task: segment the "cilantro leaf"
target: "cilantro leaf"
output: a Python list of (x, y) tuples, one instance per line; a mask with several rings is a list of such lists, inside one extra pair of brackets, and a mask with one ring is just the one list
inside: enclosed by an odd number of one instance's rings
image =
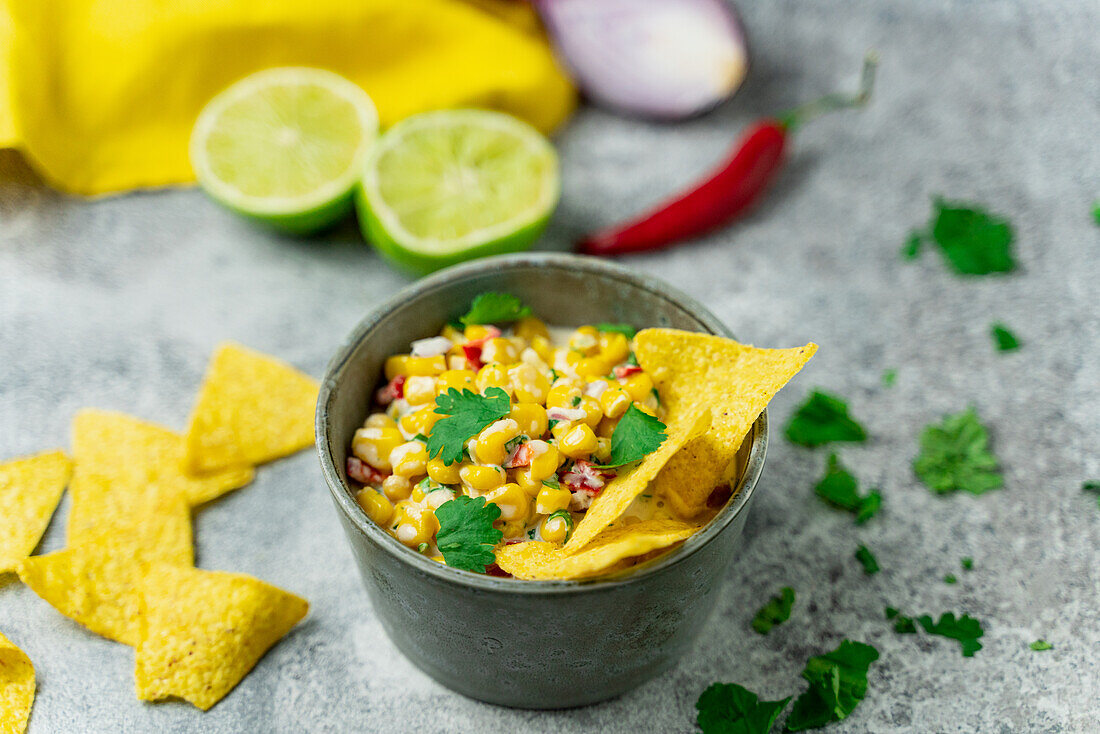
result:
[(867, 438), (865, 432), (860, 424), (850, 417), (847, 404), (841, 398), (819, 391), (814, 390), (806, 401), (800, 406), (792, 417), (786, 428), (786, 436), (793, 443), (809, 447), (817, 446), (835, 441), (862, 442)]
[(1100, 481), (1094, 481), (1087, 481), (1082, 484), (1082, 491), (1098, 493), (1098, 505), (1100, 505)]
[(795, 593), (792, 587), (782, 587), (779, 595), (771, 598), (757, 613), (751, 623), (752, 628), (759, 634), (767, 634), (775, 626), (789, 620), (795, 599)]
[(511, 294), (494, 292), (486, 292), (480, 294), (473, 299), (468, 313), (459, 320), (465, 325), (500, 323), (514, 321), (530, 316), (532, 312), (530, 308), (522, 303), (519, 298)]
[(434, 413), (445, 416), (435, 423), (428, 438), (427, 447), (429, 458), (440, 457), (447, 466), (461, 460), (466, 442), (496, 420), (506, 417), (510, 410), (510, 400), (507, 393), (499, 387), (489, 387), (483, 396), (470, 390), (451, 388), (436, 397)]
[(1017, 350), (1021, 345), (1019, 339), (1006, 327), (1000, 323), (995, 323), (991, 325), (991, 333), (997, 349), (1003, 352)]
[(1093, 216), (1097, 224), (1100, 225), (1100, 200), (1094, 202)]
[(963, 657), (972, 657), (982, 646), (978, 639), (983, 636), (984, 632), (979, 621), (965, 614), (956, 619), (954, 613), (948, 612), (941, 615), (940, 619), (934, 623), (929, 615), (921, 615), (917, 620), (926, 632), (956, 640), (960, 643)]
[(484, 497), (475, 498), (460, 496), (439, 505), (434, 514), (440, 526), (436, 534), (436, 544), (448, 566), (484, 574), (487, 566), (495, 561), (494, 546), (501, 541), (503, 534), (501, 530), (493, 527), (493, 522), (501, 516), (500, 508), (495, 504), (487, 504)]
[(795, 702), (786, 724), (788, 731), (795, 731), (820, 727), (828, 723), (846, 718), (864, 697), (867, 689), (867, 674), (871, 663), (879, 658), (878, 652), (873, 646), (844, 639), (836, 650), (826, 654), (810, 658), (801, 674), (809, 683), (809, 688)]
[(917, 634), (917, 629), (914, 620), (910, 617), (902, 615), (896, 608), (890, 607), (885, 608), (885, 615), (888, 620), (895, 620), (894, 629), (898, 634)]
[(962, 490), (975, 494), (980, 494), (1003, 486), (1003, 478), (999, 472), (997, 459), (988, 449), (988, 434), (972, 407), (958, 414), (946, 416), (941, 424), (925, 426), (920, 437), (921, 452), (915, 460), (913, 466), (918, 477), (933, 491), (940, 494)]
[(863, 566), (864, 574), (871, 575), (878, 572), (880, 568), (874, 555), (866, 546), (861, 544), (858, 547), (855, 553), (855, 557)]
[(814, 488), (815, 493), (827, 503), (855, 514), (856, 524), (862, 524), (875, 514), (881, 506), (881, 493), (873, 489), (866, 495), (859, 495), (857, 479), (840, 464), (838, 456), (834, 452), (829, 458), (826, 473)]
[(1048, 650), (1053, 649), (1053, 645), (1045, 640), (1040, 639), (1030, 643), (1029, 648), (1034, 651), (1044, 651)]
[(936, 197), (933, 203), (933, 216), (927, 232), (917, 231), (911, 234), (902, 252), (904, 258), (912, 260), (919, 256), (921, 244), (929, 238), (940, 247), (949, 265), (961, 274), (974, 275), (1012, 271), (1016, 266), (1012, 254), (1013, 231), (1007, 220), (983, 210), (978, 206), (955, 202), (948, 202)]
[(600, 332), (617, 333), (623, 334), (629, 340), (634, 338), (637, 332), (635, 328), (628, 324), (604, 323), (598, 323), (595, 328)]
[(943, 580), (945, 584), (953, 585), (957, 583), (958, 579), (954, 574), (949, 573), (944, 576)]
[(968, 571), (973, 569), (973, 559), (969, 557), (963, 557), (960, 561), (961, 565), (963, 569)]
[(897, 376), (897, 370), (893, 368), (890, 368), (883, 371), (881, 380), (884, 387), (891, 387), (895, 384)]
[(696, 703), (698, 713), (696, 722), (705, 734), (768, 734), (778, 716), (786, 707), (791, 697), (776, 701), (760, 701), (757, 695), (737, 684), (714, 683), (702, 693)]
[(609, 460), (602, 468), (616, 467), (642, 459), (646, 455), (658, 449), (666, 438), (666, 426), (656, 418), (639, 409), (632, 403), (616, 425), (612, 434)]

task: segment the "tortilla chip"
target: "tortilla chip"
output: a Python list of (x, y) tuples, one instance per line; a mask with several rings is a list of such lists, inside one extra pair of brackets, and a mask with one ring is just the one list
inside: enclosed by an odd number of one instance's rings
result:
[(198, 397), (186, 438), (186, 470), (192, 473), (204, 473), (235, 466), (254, 465), (296, 452), (312, 444), (314, 439), (313, 419), (319, 386), (311, 377), (271, 357), (231, 343), (219, 347), (212, 359)]
[(607, 529), (579, 551), (572, 553), (550, 542), (532, 541), (502, 546), (496, 553), (496, 562), (501, 569), (520, 579), (573, 579), (589, 577), (605, 572), (622, 560), (669, 547), (686, 539), (699, 529), (699, 525), (673, 520), (648, 520)]
[(34, 668), (28, 656), (0, 633), (0, 732), (7, 734), (20, 734), (25, 731), (33, 703), (36, 688)]
[(21, 562), (18, 572), (23, 582), (60, 612), (100, 635), (133, 646), (139, 643), (139, 588), (143, 565), (155, 560), (188, 567), (193, 564), (193, 553), (190, 509), (183, 497), (168, 494), (146, 499), (147, 504), (134, 513), (135, 523), (125, 528), (112, 527), (98, 535), (84, 534), (80, 545), (45, 555), (31, 557)]
[(598, 536), (600, 532), (621, 516), (630, 504), (641, 494), (674, 454), (687, 442), (700, 436), (709, 428), (711, 420), (710, 409), (703, 407), (688, 414), (679, 414), (678, 419), (670, 420), (666, 432), (666, 438), (660, 447), (634, 466), (616, 477), (606, 485), (587, 510), (564, 547), (565, 552), (575, 553)]
[(135, 510), (150, 498), (163, 494), (185, 497), (189, 505), (196, 506), (249, 483), (255, 474), (251, 468), (238, 468), (201, 477), (190, 477), (181, 470), (186, 446), (182, 436), (166, 428), (118, 412), (87, 409), (77, 412), (72, 425), (75, 469), (70, 491), (73, 502), (68, 521), (68, 542), (70, 546), (79, 545), (85, 537), (111, 531), (121, 532), (135, 521)]
[(270, 647), (287, 633), (308, 611), (308, 601), (246, 575), (154, 564), (147, 569), (142, 586), (142, 614), (141, 639), (136, 652), (135, 680), (138, 698), (145, 700), (158, 700), (169, 697), (183, 698), (203, 710), (209, 709), (235, 687)]
[(655, 479), (655, 488), (681, 517), (690, 518), (705, 510), (707, 498), (715, 487), (729, 480), (734, 458), (745, 437), (770, 400), (802, 367), (817, 350), (816, 343), (790, 349), (760, 349), (721, 337), (668, 329), (644, 329), (635, 338), (635, 352), (639, 363), (654, 379), (664, 406), (670, 415), (680, 415), (710, 405), (713, 420), (709, 430), (672, 457)]
[(34, 551), (46, 529), (71, 475), (71, 462), (62, 451), (53, 451), (0, 463), (0, 528), (0, 574), (14, 571), (20, 562)]

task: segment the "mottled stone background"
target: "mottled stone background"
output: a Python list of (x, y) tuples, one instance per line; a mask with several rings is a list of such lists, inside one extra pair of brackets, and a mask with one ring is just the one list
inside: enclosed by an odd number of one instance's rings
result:
[[(559, 136), (565, 194), (544, 246), (561, 247), (581, 232), (624, 215), (690, 181), (721, 156), (746, 122), (854, 80), (864, 49), (875, 46), (883, 58), (876, 100), (866, 112), (824, 118), (798, 135), (789, 168), (765, 205), (747, 220), (692, 246), (623, 261), (695, 293), (745, 340), (774, 347), (817, 341), (822, 348), (805, 373), (773, 403), (773, 426), (781, 426), (811, 386), (846, 395), (873, 439), (842, 454), (863, 483), (882, 487), (885, 509), (863, 528), (812, 497), (826, 454), (793, 447), (776, 434), (741, 552), (717, 611), (693, 653), (677, 669), (617, 701), (579, 710), (543, 714), (487, 706), (452, 694), (418, 672), (390, 646), (361, 589), (311, 452), (260, 469), (255, 484), (200, 511), (195, 519), (199, 566), (251, 573), (309, 598), (313, 612), (229, 696), (206, 715), (183, 703), (144, 704), (132, 694), (132, 650), (85, 633), (16, 581), (0, 587), (0, 628), (30, 654), (39, 675), (31, 732), (264, 731), (690, 732), (697, 694), (713, 680), (735, 681), (772, 698), (798, 693), (804, 660), (848, 637), (876, 644), (883, 656), (871, 672), (868, 698), (835, 732), (1092, 732), (1100, 729), (1100, 507), (1079, 489), (1083, 479), (1100, 479), (1100, 230), (1089, 214), (1100, 192), (1100, 3), (1089, 1), (756, 0), (742, 3), (755, 54), (752, 78), (737, 99), (702, 119), (679, 125), (644, 124), (584, 109)], [(280, 238), (236, 220), (192, 190), (145, 193), (92, 202), (67, 199), (29, 185), (0, 183), (0, 457), (67, 445), (69, 419), (80, 406), (111, 407), (182, 429), (208, 354), (218, 340), (234, 339), (283, 357), (319, 376), (337, 343), (371, 307), (409, 282), (381, 262), (350, 228), (313, 242)], [(913, 265), (897, 257), (908, 230), (924, 221), (934, 193), (984, 202), (1015, 223), (1021, 269), (1006, 277), (960, 279), (931, 251)], [(920, 426), (973, 403), (989, 426), (1006, 474), (1006, 489), (983, 496), (936, 497), (916, 483), (910, 468)], [(984, 621), (984, 649), (968, 660), (949, 639), (895, 635), (881, 616), (887, 604), (918, 612), (966, 611)], [(799, 592), (792, 620), (763, 638), (747, 629), (754, 609), (785, 583)], [(1004, 320), (1025, 342), (1016, 354), (995, 353), (987, 329)], [(867, 578), (851, 555), (860, 541), (875, 550), (884, 571)], [(42, 548), (60, 548), (67, 503), (63, 503)], [(886, 390), (879, 381), (884, 368), (898, 368), (897, 386)], [(1040, 636), (1056, 646), (1043, 654), (1026, 647)], [(972, 573), (958, 571), (962, 555), (975, 558)], [(954, 587), (940, 581), (950, 571), (961, 577)]]

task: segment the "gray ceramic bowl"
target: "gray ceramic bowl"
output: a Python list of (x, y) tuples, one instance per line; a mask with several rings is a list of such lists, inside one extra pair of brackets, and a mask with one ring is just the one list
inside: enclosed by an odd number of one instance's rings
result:
[(353, 434), (365, 419), (387, 355), (407, 351), (411, 340), (437, 334), (447, 320), (461, 314), (474, 295), (489, 290), (513, 292), (549, 323), (561, 325), (606, 322), (669, 327), (729, 335), (723, 324), (691, 298), (659, 281), (595, 259), (560, 254), (536, 253), (485, 259), (445, 270), (410, 286), (367, 316), (331, 361), (320, 394), (316, 419), (317, 444), (323, 472), (375, 611), (395, 645), (428, 675), (462, 694), (488, 702), (523, 708), (564, 708), (594, 703), (620, 694), (671, 668), (693, 643), (713, 609), (719, 587), (731, 563), (765, 457), (768, 431), (766, 411), (757, 421), (740, 454), (741, 472), (732, 499), (707, 527), (673, 551), (617, 575), (589, 581), (527, 581), (478, 575), (444, 566), (405, 547), (369, 520), (357, 503), (343, 469)]

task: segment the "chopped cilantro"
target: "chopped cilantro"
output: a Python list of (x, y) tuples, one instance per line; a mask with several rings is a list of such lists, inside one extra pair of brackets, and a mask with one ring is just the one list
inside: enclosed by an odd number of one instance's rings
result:
[(574, 396), (571, 402), (572, 407), (576, 408), (581, 404), (582, 400), (581, 396), (577, 395), (578, 396)]
[(537, 528), (533, 527), (528, 530), (526, 534), (529, 539), (534, 539), (536, 533), (536, 529)]
[(888, 368), (882, 372), (881, 380), (884, 387), (891, 387), (895, 384), (897, 376), (897, 370), (893, 368)]
[(855, 553), (855, 558), (862, 564), (865, 575), (871, 575), (878, 572), (880, 568), (875, 557), (872, 553), (866, 546), (861, 544), (858, 547)]
[(696, 722), (704, 734), (768, 734), (777, 718), (789, 703), (790, 697), (776, 701), (760, 701), (757, 695), (736, 684), (714, 683), (702, 693), (696, 703), (698, 712)]
[(448, 326), (449, 326), (457, 331), (462, 332), (464, 329), (464, 325), (462, 321), (458, 318), (454, 318), (447, 321)]
[(552, 368), (550, 370), (550, 379), (551, 383), (552, 383), (561, 377), (561, 373), (559, 373), (556, 369)]
[(943, 581), (947, 584), (952, 585), (957, 583), (957, 577), (953, 574), (948, 573), (944, 576)]
[(916, 474), (934, 492), (941, 494), (963, 490), (977, 495), (1003, 486), (1003, 479), (998, 470), (997, 459), (988, 449), (988, 434), (972, 407), (962, 413), (946, 416), (941, 424), (926, 426), (920, 436), (920, 453), (913, 463)]
[(424, 553), (429, 547), (428, 543), (424, 542), (422, 542), (418, 545), (417, 549), (419, 553)]
[(1053, 648), (1052, 644), (1041, 639), (1040, 639), (1030, 643), (1029, 648), (1034, 651), (1044, 651), (1049, 650)]
[(560, 483), (556, 475), (542, 480), (542, 484), (549, 487), (554, 488), (560, 488)]
[(632, 349), (629, 353), (626, 364), (630, 366), (640, 366), (635, 353)]
[(844, 639), (836, 650), (826, 654), (810, 658), (801, 674), (809, 682), (809, 688), (795, 702), (786, 724), (787, 730), (794, 731), (820, 727), (832, 722), (842, 720), (850, 715), (865, 695), (867, 690), (867, 674), (871, 664), (880, 656), (873, 646)]
[(436, 397), (434, 412), (445, 416), (436, 422), (427, 443), (428, 458), (439, 458), (448, 466), (462, 459), (466, 442), (496, 420), (506, 417), (510, 411), (510, 400), (507, 393), (499, 387), (489, 387), (483, 396), (468, 390), (449, 389)]
[(997, 349), (1003, 352), (1017, 350), (1021, 344), (1018, 338), (1004, 325), (1000, 323), (995, 323), (991, 325), (991, 333)]
[(651, 389), (651, 393), (654, 398), (659, 406), (661, 404), (661, 400), (660, 395), (656, 387)]
[(963, 569), (968, 571), (973, 569), (973, 559), (969, 557), (963, 557), (960, 562)]
[(771, 598), (757, 613), (751, 623), (752, 628), (759, 634), (767, 634), (775, 626), (781, 624), (789, 619), (795, 600), (795, 593), (792, 587), (784, 587), (780, 589), (780, 594)]
[(431, 479), (428, 477), (423, 478), (417, 485), (417, 487), (423, 490), (428, 488), (431, 483)]
[(469, 312), (459, 320), (466, 326), (477, 324), (490, 324), (514, 321), (531, 315), (531, 309), (523, 304), (516, 296), (510, 294), (493, 292), (486, 292), (480, 294), (473, 299)]
[(1087, 481), (1082, 484), (1082, 491), (1089, 492), (1093, 492), (1098, 494), (1098, 505), (1100, 505), (1100, 481)]
[(975, 275), (1011, 271), (1016, 267), (1012, 254), (1013, 231), (1007, 220), (983, 210), (979, 207), (936, 198), (933, 203), (934, 210), (931, 222), (927, 231), (916, 231), (911, 234), (902, 252), (905, 259), (911, 260), (919, 257), (922, 242), (931, 240), (940, 247), (948, 263), (958, 274)]
[(960, 644), (963, 657), (972, 657), (982, 646), (978, 639), (983, 636), (984, 632), (979, 621), (965, 614), (956, 619), (953, 613), (949, 612), (942, 615), (934, 624), (930, 615), (922, 615), (916, 619), (926, 632), (957, 640)]
[(619, 420), (612, 433), (610, 455), (607, 463), (602, 466), (606, 468), (619, 466), (639, 460), (659, 448), (666, 438), (666, 426), (655, 417), (640, 410), (633, 403)]
[(817, 446), (836, 441), (861, 442), (866, 439), (865, 430), (848, 413), (848, 406), (843, 400), (833, 395), (814, 390), (806, 401), (800, 406), (792, 417), (786, 428), (786, 436), (793, 443), (809, 447)]
[(516, 448), (530, 440), (528, 436), (521, 434), (507, 441), (504, 446), (506, 455), (510, 455)]
[(426, 444), (428, 441), (428, 437), (421, 433), (417, 433), (413, 438), (413, 440), (422, 442)]
[(898, 609), (891, 607), (887, 607), (885, 611), (886, 618), (894, 621), (894, 629), (897, 633), (904, 634), (917, 634), (917, 629), (914, 619), (900, 614)]
[(548, 422), (548, 430), (552, 430), (560, 421), (556, 419), (550, 419)]
[(873, 488), (867, 495), (859, 495), (857, 479), (840, 464), (836, 453), (830, 455), (825, 476), (819, 481), (814, 490), (819, 497), (831, 505), (854, 513), (856, 524), (862, 524), (872, 517), (881, 506), (881, 493)]
[(484, 574), (487, 566), (495, 561), (494, 546), (501, 541), (503, 534), (501, 530), (493, 527), (493, 522), (501, 516), (500, 508), (495, 504), (487, 504), (484, 497), (475, 498), (461, 496), (440, 505), (434, 512), (439, 525), (436, 535), (436, 543), (448, 566)]
[(618, 333), (623, 334), (628, 340), (633, 339), (637, 332), (635, 328), (627, 324), (604, 323), (600, 323), (595, 326), (599, 332)]

